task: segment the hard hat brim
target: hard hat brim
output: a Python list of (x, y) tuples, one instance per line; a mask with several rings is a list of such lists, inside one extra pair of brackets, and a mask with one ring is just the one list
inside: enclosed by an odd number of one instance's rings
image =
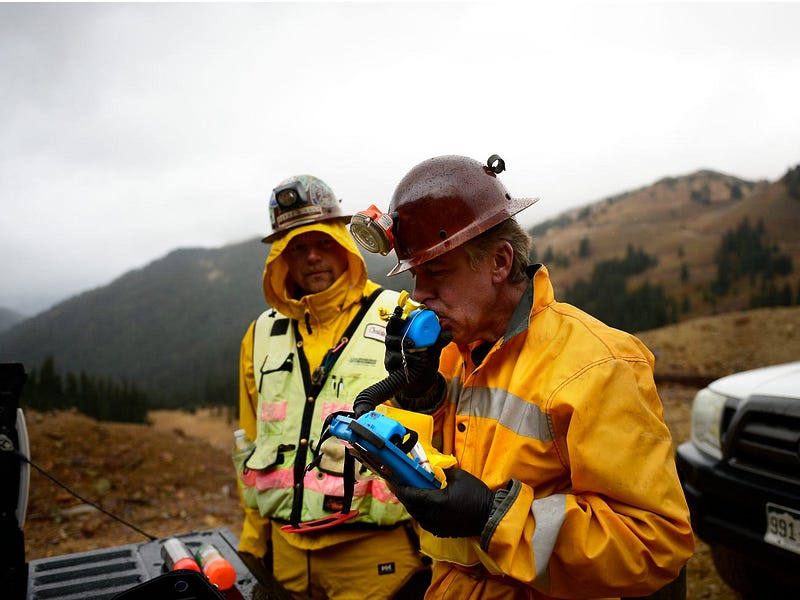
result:
[(493, 216), (462, 230), (455, 235), (429, 248), (422, 252), (418, 252), (406, 259), (399, 259), (395, 267), (388, 272), (386, 276), (392, 276), (412, 269), (457, 247), (474, 238), (539, 201), (538, 197), (530, 198), (510, 198), (504, 210), (499, 211)]
[(349, 224), (352, 215), (335, 215), (337, 216), (320, 217), (297, 223), (288, 228), (272, 233), (261, 239), (261, 243), (271, 243), (279, 239), (284, 236), (293, 229), (307, 225), (312, 225), (316, 223), (332, 221), (340, 221), (345, 224)]

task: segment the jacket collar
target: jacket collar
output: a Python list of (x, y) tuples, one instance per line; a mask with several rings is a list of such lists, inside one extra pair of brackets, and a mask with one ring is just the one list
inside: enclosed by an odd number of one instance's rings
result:
[(542, 263), (527, 266), (526, 273), (530, 280), (512, 316), (503, 340), (508, 340), (528, 329), (530, 320), (532, 316), (554, 301), (554, 293), (547, 269)]

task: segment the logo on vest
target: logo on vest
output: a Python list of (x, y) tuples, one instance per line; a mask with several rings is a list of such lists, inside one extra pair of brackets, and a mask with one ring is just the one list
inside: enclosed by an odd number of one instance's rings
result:
[(378, 565), (378, 575), (387, 575), (395, 573), (395, 562), (389, 563), (383, 563)]
[(369, 339), (373, 339), (381, 342), (385, 342), (386, 333), (385, 326), (377, 324), (368, 324), (365, 328), (364, 333), (364, 337)]

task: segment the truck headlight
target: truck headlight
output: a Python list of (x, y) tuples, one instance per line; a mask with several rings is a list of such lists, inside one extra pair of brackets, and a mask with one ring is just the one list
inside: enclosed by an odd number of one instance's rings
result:
[(723, 413), (726, 401), (726, 397), (707, 388), (698, 391), (693, 401), (691, 417), (691, 439), (698, 448), (707, 454), (717, 459), (722, 459), (721, 444), (721, 428)]

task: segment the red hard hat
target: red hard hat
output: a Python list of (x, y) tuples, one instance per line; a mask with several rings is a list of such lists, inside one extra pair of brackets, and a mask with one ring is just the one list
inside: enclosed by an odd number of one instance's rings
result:
[(464, 243), (512, 216), (536, 202), (539, 198), (512, 198), (496, 175), (506, 168), (501, 158), (496, 155), (490, 156), (486, 166), (468, 157), (448, 155), (429, 159), (415, 166), (399, 183), (390, 202), (389, 213), (394, 220), (394, 248), (399, 262), (387, 275), (394, 275), (422, 264)]

